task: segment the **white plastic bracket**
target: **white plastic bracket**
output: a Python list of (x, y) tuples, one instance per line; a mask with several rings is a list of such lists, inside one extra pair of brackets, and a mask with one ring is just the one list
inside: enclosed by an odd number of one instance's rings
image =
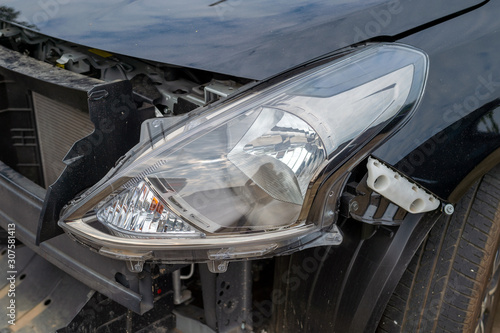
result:
[(427, 192), (418, 185), (411, 182), (404, 176), (394, 171), (376, 159), (369, 157), (367, 165), (368, 173), (367, 183), (368, 187), (409, 212), (414, 214), (431, 211), (437, 209), (440, 205), (440, 200)]

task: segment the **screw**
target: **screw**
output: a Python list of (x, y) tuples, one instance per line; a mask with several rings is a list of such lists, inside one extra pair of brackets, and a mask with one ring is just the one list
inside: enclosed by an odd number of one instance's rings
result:
[(332, 197), (334, 194), (334, 192), (332, 191), (329, 192), (329, 197)]
[(444, 206), (444, 210), (445, 214), (450, 215), (452, 215), (454, 212), (454, 208), (452, 204), (447, 204)]
[(154, 120), (152, 124), (155, 128), (160, 126), (161, 122), (160, 120)]

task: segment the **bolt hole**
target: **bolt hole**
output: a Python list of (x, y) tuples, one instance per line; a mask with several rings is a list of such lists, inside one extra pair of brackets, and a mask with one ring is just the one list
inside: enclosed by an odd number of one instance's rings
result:
[(48, 306), (51, 302), (50, 298), (49, 300), (48, 298), (44, 303), (45, 306)]
[(22, 274), (19, 279), (22, 280), (26, 277), (26, 274)]
[(394, 174), (394, 178), (398, 180), (400, 179), (400, 176), (398, 174)]
[(374, 184), (374, 189), (378, 191), (382, 191), (388, 188), (390, 183), (388, 177), (384, 175), (381, 175), (375, 179)]
[(127, 288), (130, 288), (130, 284), (125, 275), (119, 272), (118, 271), (115, 275), (115, 281)]
[(225, 288), (227, 290), (231, 289), (230, 288), (230, 286), (228, 283)]
[(412, 186), (412, 189), (414, 192), (418, 192), (418, 190), (416, 186)]
[(429, 197), (429, 201), (432, 202), (434, 202), (434, 198), (433, 197)]
[(218, 300), (217, 303), (219, 306), (221, 304), (221, 300)]
[(411, 203), (410, 208), (410, 212), (414, 213), (418, 213), (419, 212), (423, 209), (425, 205), (423, 200), (419, 198), (418, 198)]
[(226, 284), (224, 281), (220, 283), (222, 284), (220, 285), (222, 289), (223, 288), (224, 288)]
[(223, 297), (222, 296), (224, 295), (224, 291), (220, 291), (219, 296)]
[(2, 256), (6, 254), (7, 250), (5, 249), (3, 250), (2, 250), (1, 254)]

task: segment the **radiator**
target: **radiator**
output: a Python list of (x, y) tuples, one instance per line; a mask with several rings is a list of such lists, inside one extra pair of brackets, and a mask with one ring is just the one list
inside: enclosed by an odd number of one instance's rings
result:
[(64, 169), (65, 165), (62, 161), (65, 156), (75, 142), (91, 133), (94, 129), (94, 125), (90, 120), (88, 114), (55, 101), (37, 93), (33, 92), (33, 103), (35, 114), (36, 124), (44, 178), (46, 186), (53, 184), (57, 179)]

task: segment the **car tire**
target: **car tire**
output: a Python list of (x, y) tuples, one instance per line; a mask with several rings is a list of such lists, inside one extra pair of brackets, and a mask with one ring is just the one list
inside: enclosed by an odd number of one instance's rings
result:
[(378, 327), (378, 332), (390, 333), (397, 332), (487, 332), (491, 327), (494, 319), (495, 295), (499, 272), (500, 207), (500, 167), (495, 167), (468, 191), (455, 208), (454, 214), (443, 218), (438, 221), (415, 254), (392, 295)]

